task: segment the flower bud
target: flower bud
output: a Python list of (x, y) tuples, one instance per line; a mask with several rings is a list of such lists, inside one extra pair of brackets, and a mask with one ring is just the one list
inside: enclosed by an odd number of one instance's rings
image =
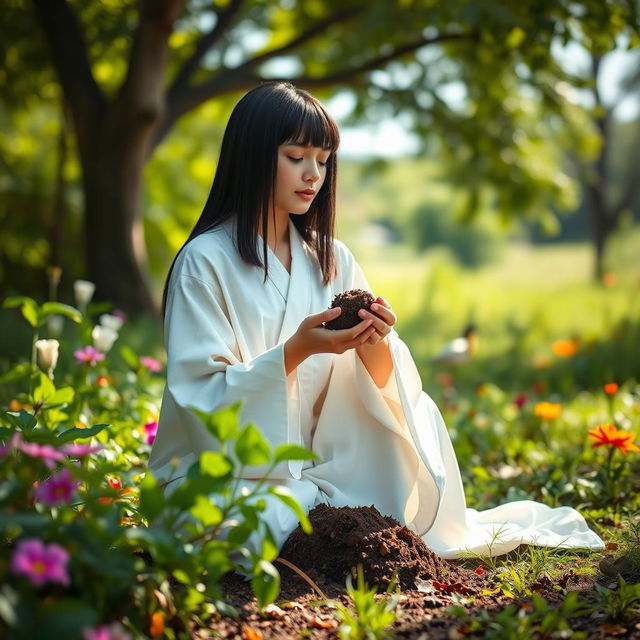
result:
[(59, 342), (55, 339), (43, 339), (35, 341), (35, 346), (37, 350), (40, 362), (44, 369), (51, 372), (56, 366), (59, 353)]
[(116, 332), (120, 330), (124, 322), (123, 318), (115, 315), (107, 314), (102, 314), (100, 317), (100, 323), (103, 327), (111, 329)]
[(74, 295), (76, 302), (79, 307), (85, 307), (91, 300), (95, 291), (95, 283), (85, 280), (76, 280), (74, 283)]
[(92, 331), (92, 336), (96, 349), (102, 353), (108, 352), (111, 348), (118, 336), (117, 332), (110, 328), (99, 325), (95, 325)]

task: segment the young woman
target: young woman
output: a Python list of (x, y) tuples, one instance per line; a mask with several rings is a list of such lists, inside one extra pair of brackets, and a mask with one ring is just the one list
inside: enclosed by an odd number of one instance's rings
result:
[[(604, 545), (576, 511), (566, 506), (554, 509), (532, 501), (514, 502), (481, 512), (466, 508), (460, 473), (448, 433), (436, 405), (425, 392), (410, 353), (393, 328), (396, 318), (388, 302), (379, 297), (354, 328), (330, 331), (323, 326), (341, 313), (327, 308), (336, 294), (353, 288), (370, 289), (350, 251), (333, 237), (338, 137), (336, 123), (313, 96), (287, 83), (267, 83), (247, 93), (234, 108), (224, 135), (217, 171), (207, 203), (190, 236), (173, 263), (164, 291), (165, 339), (168, 356), (167, 378), (158, 430), (150, 459), (150, 471), (169, 484), (178, 482), (202, 451), (216, 449), (216, 443), (188, 407), (211, 412), (243, 399), (242, 420), (256, 422), (274, 447), (283, 443), (298, 443), (318, 453), (319, 461), (282, 463), (273, 480), (288, 487), (307, 511), (321, 502), (334, 506), (372, 505), (410, 527), (437, 553), (450, 559), (466, 551), (494, 555), (508, 552), (523, 542), (550, 546), (600, 548)], [(298, 524), (291, 512), (274, 499), (265, 514), (279, 546)], [(243, 479), (247, 484), (262, 476), (265, 468), (251, 468)]]

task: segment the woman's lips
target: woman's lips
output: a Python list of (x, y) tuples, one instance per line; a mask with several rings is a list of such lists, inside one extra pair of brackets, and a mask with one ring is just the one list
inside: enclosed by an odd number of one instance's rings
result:
[(309, 201), (313, 199), (315, 195), (315, 192), (311, 190), (306, 190), (302, 191), (296, 191), (295, 193), (302, 199), (306, 201)]

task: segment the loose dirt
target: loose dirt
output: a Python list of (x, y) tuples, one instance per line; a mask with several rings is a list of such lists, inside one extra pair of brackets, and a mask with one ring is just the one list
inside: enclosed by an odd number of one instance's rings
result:
[[(338, 619), (334, 603), (351, 604), (345, 593), (346, 576), (355, 576), (357, 566), (361, 565), (366, 582), (382, 593), (394, 578), (396, 586), (393, 592), (399, 596), (396, 621), (390, 631), (390, 637), (417, 640), (445, 640), (483, 637), (482, 633), (476, 633), (461, 619), (445, 612), (454, 605), (462, 606), (472, 618), (487, 610), (496, 612), (514, 603), (526, 614), (531, 609), (530, 598), (514, 599), (493, 591), (495, 586), (479, 563), (473, 568), (444, 560), (427, 548), (423, 541), (392, 518), (381, 515), (374, 507), (336, 508), (319, 505), (309, 515), (314, 531), (310, 537), (298, 529), (292, 533), (281, 551), (281, 556), (306, 574), (312, 583), (328, 597), (328, 602), (303, 579), (282, 564), (275, 562), (282, 577), (282, 589), (277, 603), (260, 612), (247, 581), (235, 574), (226, 577), (222, 583), (228, 600), (240, 613), (238, 621), (224, 616), (206, 629), (193, 630), (193, 638), (218, 637), (246, 640), (275, 639), (338, 639)], [(613, 588), (614, 578), (601, 575), (578, 575), (568, 566), (566, 574), (552, 579), (545, 576), (530, 587), (551, 602), (559, 602), (570, 591), (577, 591), (582, 602), (593, 599), (595, 581)], [(572, 620), (572, 629), (582, 631), (589, 640), (612, 638), (640, 640), (640, 620), (611, 623), (603, 612), (590, 610)]]

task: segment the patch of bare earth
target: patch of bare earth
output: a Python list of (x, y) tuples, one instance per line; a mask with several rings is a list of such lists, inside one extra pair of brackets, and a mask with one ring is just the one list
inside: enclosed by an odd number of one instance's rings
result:
[[(454, 638), (477, 638), (483, 636), (471, 634), (459, 619), (446, 615), (445, 610), (454, 605), (461, 605), (472, 615), (484, 610), (498, 611), (515, 602), (499, 594), (479, 595), (493, 586), (486, 575), (479, 575), (455, 562), (448, 562), (428, 549), (420, 538), (391, 518), (383, 516), (373, 507), (335, 508), (319, 505), (309, 515), (314, 531), (309, 537), (299, 529), (293, 532), (282, 549), (281, 556), (304, 572), (326, 597), (350, 605), (348, 597), (344, 594), (346, 576), (355, 574), (356, 566), (361, 565), (368, 585), (377, 585), (379, 594), (384, 591), (394, 576), (401, 592), (396, 621), (391, 629), (392, 637), (416, 640), (450, 640)], [(320, 638), (338, 638), (338, 621), (335, 608), (324, 600), (310, 584), (284, 565), (277, 563), (282, 579), (282, 589), (276, 604), (260, 612), (247, 581), (234, 573), (223, 580), (228, 602), (240, 612), (239, 620), (223, 617), (205, 629), (194, 631), (193, 638), (209, 637), (212, 633), (221, 637), (240, 640)], [(582, 600), (593, 599), (595, 580), (609, 586), (615, 581), (611, 578), (573, 574), (569, 566), (565, 575), (554, 579), (542, 578), (532, 588), (549, 601), (561, 601), (568, 591), (578, 591)], [(602, 613), (598, 612), (572, 619), (572, 628), (586, 632), (588, 640), (612, 638), (640, 640), (640, 621), (611, 624)]]

